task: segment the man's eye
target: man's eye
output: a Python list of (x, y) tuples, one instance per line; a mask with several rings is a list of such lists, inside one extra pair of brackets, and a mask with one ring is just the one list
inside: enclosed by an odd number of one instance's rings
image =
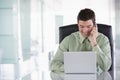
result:
[(87, 26), (87, 28), (91, 28), (93, 26)]
[(80, 26), (80, 28), (85, 28), (82, 26)]
[(89, 28), (90, 28), (90, 26), (86, 27)]

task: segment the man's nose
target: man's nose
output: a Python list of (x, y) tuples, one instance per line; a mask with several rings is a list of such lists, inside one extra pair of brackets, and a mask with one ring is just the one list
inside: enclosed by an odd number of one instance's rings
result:
[(84, 31), (85, 32), (89, 32), (89, 29), (88, 28), (84, 28), (83, 32)]

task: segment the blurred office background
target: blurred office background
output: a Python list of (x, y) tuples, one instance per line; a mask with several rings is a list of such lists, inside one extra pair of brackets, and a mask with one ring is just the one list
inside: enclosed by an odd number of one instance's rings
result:
[[(120, 58), (120, 32), (119, 34), (120, 28), (120, 22), (119, 24), (120, 18), (120, 1), (118, 0), (0, 0), (0, 80), (51, 80), (49, 74), (50, 70), (49, 68), (50, 62), (56, 51), (59, 44), (59, 29), (58, 31), (59, 26), (77, 23), (77, 15), (80, 10), (87, 7), (92, 9), (95, 11), (97, 23), (101, 23), (111, 25), (113, 30), (114, 41), (115, 53), (114, 52), (115, 60), (115, 67), (119, 72), (120, 70), (120, 62), (119, 64)], [(118, 76), (116, 76), (116, 80), (117, 80)]]

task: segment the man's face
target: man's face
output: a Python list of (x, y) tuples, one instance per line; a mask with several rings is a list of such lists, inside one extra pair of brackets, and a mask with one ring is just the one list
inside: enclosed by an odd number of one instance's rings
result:
[(88, 37), (89, 36), (91, 31), (92, 31), (93, 27), (94, 27), (93, 22), (94, 21), (90, 20), (85, 21), (79, 20), (78, 23), (79, 30), (81, 34), (85, 37)]

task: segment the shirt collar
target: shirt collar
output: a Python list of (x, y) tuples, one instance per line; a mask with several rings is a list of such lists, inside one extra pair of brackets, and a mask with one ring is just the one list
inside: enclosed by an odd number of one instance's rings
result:
[[(83, 43), (86, 38), (85, 38), (78, 30), (79, 34), (80, 43)], [(99, 31), (98, 33), (98, 37), (100, 35)], [(88, 40), (90, 43), (89, 39)]]
[(83, 36), (82, 35), (79, 31), (79, 33), (80, 43), (84, 43), (83, 42), (86, 38)]

